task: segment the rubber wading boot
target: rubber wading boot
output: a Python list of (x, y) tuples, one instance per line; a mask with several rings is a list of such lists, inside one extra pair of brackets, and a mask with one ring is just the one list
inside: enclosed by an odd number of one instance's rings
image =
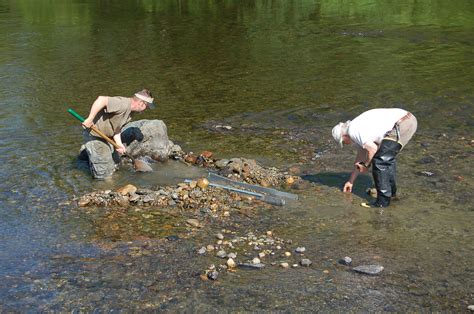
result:
[(396, 185), (395, 181), (396, 177), (396, 155), (400, 152), (402, 145), (396, 141), (387, 139), (383, 139), (373, 159), (373, 177), (377, 193), (377, 201), (371, 205), (375, 207), (386, 207), (390, 205), (390, 198), (396, 194)]
[(378, 196), (376, 201), (370, 204), (372, 208), (373, 207), (379, 208), (382, 207), (388, 207), (390, 204), (390, 197), (386, 197), (386, 196), (381, 195), (379, 196)]

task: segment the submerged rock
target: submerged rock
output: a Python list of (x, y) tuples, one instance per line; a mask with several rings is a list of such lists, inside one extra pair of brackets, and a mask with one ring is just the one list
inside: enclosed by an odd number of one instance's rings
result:
[(346, 256), (347, 257), (341, 258), (338, 262), (338, 263), (343, 265), (348, 266), (352, 264), (352, 259), (350, 257)]
[(307, 267), (308, 267), (313, 263), (308, 259), (302, 259), (300, 262), (301, 265)]
[(230, 268), (234, 268), (236, 267), (236, 263), (235, 262), (232, 258), (228, 258), (228, 261), (227, 259), (226, 265)]
[(212, 280), (217, 280), (219, 273), (217, 271), (213, 270), (213, 271), (208, 272), (207, 277)]
[(130, 195), (134, 194), (137, 190), (137, 189), (138, 188), (131, 184), (128, 184), (118, 189), (117, 192), (124, 196), (126, 195)]
[(216, 255), (217, 257), (221, 258), (225, 258), (227, 257), (227, 253), (223, 250), (221, 250), (217, 252)]
[(360, 265), (362, 266), (358, 266), (351, 269), (354, 271), (360, 273), (371, 275), (377, 275), (381, 273), (384, 269), (384, 267), (380, 265)]
[(240, 263), (237, 265), (241, 268), (259, 269), (265, 268), (263, 267), (266, 266), (262, 263), (256, 263), (258, 264), (250, 263)]
[(196, 219), (189, 219), (185, 222), (189, 225), (193, 227), (201, 227), (201, 226), (198, 220)]
[(295, 250), (295, 252), (301, 254), (305, 252), (306, 251), (305, 247), (297, 247)]
[(153, 170), (151, 166), (146, 161), (139, 159), (135, 159), (134, 161), (134, 165), (135, 171), (140, 172), (152, 172)]

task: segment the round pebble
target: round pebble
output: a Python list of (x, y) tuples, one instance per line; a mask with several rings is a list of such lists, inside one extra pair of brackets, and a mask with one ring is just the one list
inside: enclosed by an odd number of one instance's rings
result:
[(291, 256), (291, 253), (290, 252), (286, 252), (283, 254), (287, 257)]
[(252, 261), (253, 264), (257, 264), (261, 263), (260, 259), (256, 257), (256, 259), (255, 257)]
[(226, 263), (226, 265), (230, 268), (235, 268), (236, 266), (236, 265), (235, 261), (231, 258), (229, 258)]
[(219, 274), (218, 272), (214, 270), (214, 271), (209, 272), (207, 275), (209, 279), (213, 280), (217, 280)]
[(216, 255), (217, 257), (221, 258), (225, 258), (227, 255), (227, 253), (223, 250), (221, 250), (217, 252)]
[(300, 262), (301, 265), (304, 266), (308, 267), (313, 263), (308, 259), (302, 259)]
[(280, 263), (280, 266), (283, 268), (289, 268), (289, 264), (285, 262), (281, 262), (283, 263)]
[(305, 252), (306, 251), (305, 247), (297, 247), (295, 250), (295, 252), (300, 253), (300, 254)]
[(343, 258), (338, 261), (340, 264), (348, 266), (352, 264), (352, 259), (349, 257), (347, 256)]

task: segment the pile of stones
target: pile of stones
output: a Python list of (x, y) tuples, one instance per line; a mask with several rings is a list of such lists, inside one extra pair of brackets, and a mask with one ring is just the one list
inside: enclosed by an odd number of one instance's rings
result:
[(245, 235), (241, 236), (230, 230), (223, 229), (221, 232), (216, 234), (216, 242), (202, 247), (197, 250), (197, 254), (203, 256), (215, 256), (217, 262), (210, 265), (201, 275), (201, 280), (216, 280), (220, 273), (227, 271), (233, 272), (240, 268), (262, 269), (268, 265), (285, 268), (296, 268), (302, 266), (308, 267), (313, 263), (304, 256), (306, 250), (303, 246), (294, 248), (291, 240), (286, 240), (275, 236), (271, 230), (263, 234), (257, 235), (253, 232), (249, 232)]
[(273, 186), (290, 185), (299, 180), (299, 178), (273, 167), (265, 167), (258, 164), (256, 160), (243, 158), (219, 159), (213, 158), (213, 153), (208, 151), (204, 151), (197, 155), (190, 153), (184, 154), (182, 157), (184, 161), (190, 164), (211, 169), (223, 176), (230, 177), (235, 180), (244, 181), (251, 184), (258, 184), (265, 187)]

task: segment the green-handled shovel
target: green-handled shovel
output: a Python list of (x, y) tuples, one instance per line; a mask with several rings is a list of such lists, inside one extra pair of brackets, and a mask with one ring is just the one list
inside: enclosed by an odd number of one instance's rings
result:
[[(125, 155), (132, 160), (134, 167), (136, 171), (145, 172), (150, 172), (154, 170), (145, 162), (141, 160), (136, 159), (129, 155), (130, 154), (125, 153), (124, 156)], [(112, 145), (117, 149), (121, 148), (120, 147), (115, 141), (111, 139), (97, 128), (94, 124), (89, 128), (92, 130), (103, 139)], [(82, 123), (86, 120), (85, 119), (71, 108), (70, 107), (67, 111)]]

